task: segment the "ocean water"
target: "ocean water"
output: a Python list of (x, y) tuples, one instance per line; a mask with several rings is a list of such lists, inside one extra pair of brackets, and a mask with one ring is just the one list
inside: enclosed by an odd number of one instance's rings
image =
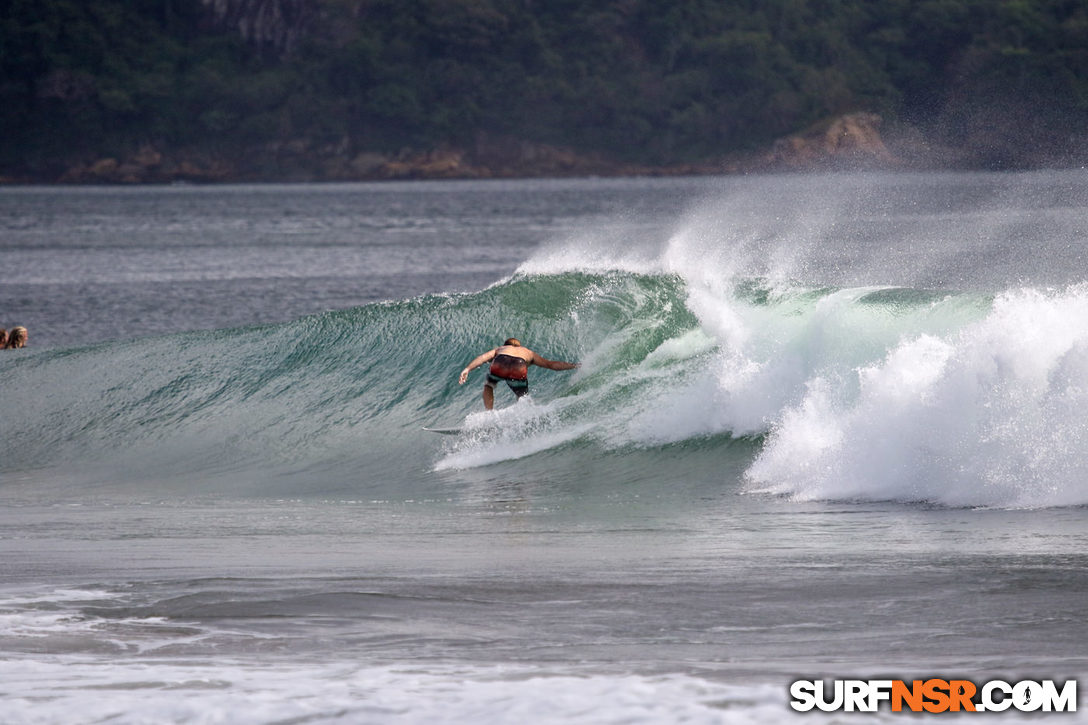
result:
[[(744, 723), (915, 719), (899, 714), (795, 715), (788, 705), (792, 680), (830, 678), (1080, 679), (1088, 665), (1088, 172), (1079, 170), (1022, 174), (845, 174), (672, 179), (450, 182), (308, 186), (0, 189), (0, 326), (27, 325), (30, 347), (0, 353), (0, 722), (10, 723)], [(482, 369), (458, 386), (460, 368), (511, 335), (549, 358), (582, 362), (572, 373), (533, 369), (528, 399), (498, 390), (496, 412), (481, 409)], [(423, 425), (462, 427), (458, 436), (431, 435)]]

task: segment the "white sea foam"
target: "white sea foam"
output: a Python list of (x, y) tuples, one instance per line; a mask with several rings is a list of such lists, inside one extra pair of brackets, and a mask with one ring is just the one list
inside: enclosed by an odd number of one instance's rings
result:
[(447, 444), (445, 454), (435, 466), (436, 470), (466, 469), (523, 458), (577, 439), (590, 429), (590, 424), (562, 424), (564, 404), (562, 400), (538, 405), (528, 396), (513, 405), (499, 407), (491, 411), (481, 411), (469, 414), (464, 422), (461, 434)]
[(774, 202), (767, 197), (767, 185), (758, 184), (746, 190), (734, 189), (731, 196), (705, 200), (696, 204), (668, 228), (619, 225), (588, 230), (544, 244), (517, 268), (520, 274), (557, 274), (570, 271), (591, 272), (623, 271), (638, 274), (679, 274), (693, 287), (706, 286), (725, 290), (738, 278), (759, 277), (777, 282), (789, 282), (803, 264), (806, 253), (835, 226), (836, 203), (826, 200), (817, 203), (814, 198), (820, 192), (800, 192), (806, 203), (791, 197), (789, 210), (779, 207), (768, 213)]
[[(834, 272), (835, 252), (817, 248), (835, 238), (838, 209), (834, 203), (799, 207), (791, 215), (769, 216), (759, 199), (732, 198), (698, 207), (665, 236), (629, 238), (624, 245), (611, 238), (586, 237), (552, 245), (521, 267), (534, 274), (604, 268), (679, 276), (684, 282), (687, 307), (695, 314), (711, 351), (677, 364), (620, 413), (605, 420), (596, 436), (611, 445), (654, 445), (719, 434), (771, 436), (747, 474), (754, 488), (807, 499), (834, 498), (925, 500), (952, 505), (1032, 507), (1088, 504), (1088, 427), (1081, 414), (1088, 402), (1088, 285), (1073, 285), (1057, 291), (1036, 287), (998, 291), (993, 300), (982, 294), (861, 286), (825, 290), (807, 289), (793, 281), (812, 271), (816, 257), (820, 273)], [(901, 250), (899, 276), (910, 279), (912, 253), (919, 268), (936, 269), (948, 251), (925, 245)], [(678, 338), (662, 346), (659, 358), (690, 343)], [(864, 273), (859, 261), (842, 256), (854, 276)], [(650, 380), (654, 371), (638, 369), (627, 374)], [(756, 279), (760, 294), (744, 291)], [(973, 222), (984, 227), (990, 218), (984, 215)]]
[(300, 664), (217, 661), (202, 662), (144, 659), (122, 661), (85, 658), (57, 658), (46, 660), (0, 659), (0, 686), (6, 723), (39, 725), (108, 722), (137, 723), (267, 723), (272, 722), (345, 723), (652, 723), (673, 722), (742, 725), (790, 721), (814, 722), (813, 716), (789, 711), (785, 684), (730, 685), (682, 674), (662, 675), (559, 673), (528, 666), (431, 666), (423, 664), (364, 667), (354, 663)]
[(821, 375), (810, 379), (804, 401), (783, 412), (764, 450), (747, 474), (760, 488), (801, 498), (850, 498), (928, 500), (952, 505), (1028, 507), (1088, 504), (1088, 426), (1083, 417), (1088, 404), (1088, 286), (1080, 285), (1062, 291), (1018, 290), (997, 297), (989, 316), (947, 337), (919, 335), (904, 340), (879, 361), (855, 370), (856, 395), (846, 383)]

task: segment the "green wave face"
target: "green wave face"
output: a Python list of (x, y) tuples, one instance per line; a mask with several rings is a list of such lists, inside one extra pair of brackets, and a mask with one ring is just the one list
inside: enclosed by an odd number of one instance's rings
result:
[[(674, 275), (618, 273), (521, 275), (475, 294), (427, 297), (322, 314), (279, 325), (186, 334), (25, 355), (0, 361), (9, 409), (21, 411), (0, 420), (9, 470), (66, 469), (81, 481), (162, 480), (166, 486), (248, 495), (396, 489), (441, 473), (510, 463), (554, 469), (577, 466), (580, 455), (654, 450), (680, 445), (751, 459), (751, 444), (736, 448), (732, 440), (764, 436), (787, 407), (801, 401), (808, 381), (821, 374), (841, 375), (883, 356), (903, 335), (925, 332), (942, 334), (983, 313), (988, 301), (912, 290), (775, 290), (759, 280), (747, 280), (709, 298)], [(495, 414), (483, 415), (480, 394), (485, 370), (475, 370), (466, 386), (457, 385), (457, 374), (471, 359), (513, 335), (547, 358), (582, 362), (573, 373), (533, 368), (530, 398), (519, 403), (500, 385)], [(455, 441), (442, 441), (421, 431), (423, 425), (453, 425), (466, 429)]]

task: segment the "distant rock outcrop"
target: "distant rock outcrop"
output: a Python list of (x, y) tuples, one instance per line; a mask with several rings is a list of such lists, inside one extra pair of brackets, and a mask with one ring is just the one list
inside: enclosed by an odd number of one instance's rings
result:
[(836, 169), (941, 168), (960, 161), (953, 150), (929, 145), (921, 135), (903, 127), (894, 128), (886, 143), (881, 134), (882, 117), (872, 113), (854, 113), (829, 120), (802, 133), (777, 140), (769, 150), (685, 164), (646, 166), (627, 163), (600, 154), (480, 132), (471, 147), (407, 148), (393, 154), (368, 148), (357, 139), (346, 137), (334, 142), (318, 143), (306, 138), (296, 138), (220, 156), (196, 149), (174, 149), (145, 145), (126, 156), (84, 159), (70, 166), (55, 180), (64, 183), (136, 184), (143, 183), (254, 181), (324, 181), (662, 175), (797, 171)]
[(875, 113), (859, 112), (838, 117), (816, 126), (800, 134), (790, 136), (776, 141), (771, 150), (757, 165), (776, 169), (786, 169), (891, 167), (898, 164), (898, 159), (889, 151), (880, 134), (881, 117)]
[(220, 159), (199, 157), (167, 158), (152, 146), (144, 146), (135, 153), (121, 159), (105, 157), (70, 167), (56, 180), (60, 183), (93, 184), (134, 184), (184, 181), (201, 182), (220, 182), (234, 180), (237, 171), (231, 164)]

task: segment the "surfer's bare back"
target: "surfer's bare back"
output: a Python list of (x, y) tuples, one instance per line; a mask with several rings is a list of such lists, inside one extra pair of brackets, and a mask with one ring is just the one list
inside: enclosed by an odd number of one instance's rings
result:
[(491, 363), (483, 389), (483, 402), (487, 410), (493, 409), (494, 401), (494, 386), (504, 380), (519, 399), (528, 393), (528, 365), (535, 365), (553, 370), (569, 370), (579, 367), (576, 363), (549, 360), (522, 345), (517, 338), (509, 338), (501, 346), (480, 355), (461, 371), (458, 382), (463, 385), (467, 380), (469, 372), (487, 362)]

